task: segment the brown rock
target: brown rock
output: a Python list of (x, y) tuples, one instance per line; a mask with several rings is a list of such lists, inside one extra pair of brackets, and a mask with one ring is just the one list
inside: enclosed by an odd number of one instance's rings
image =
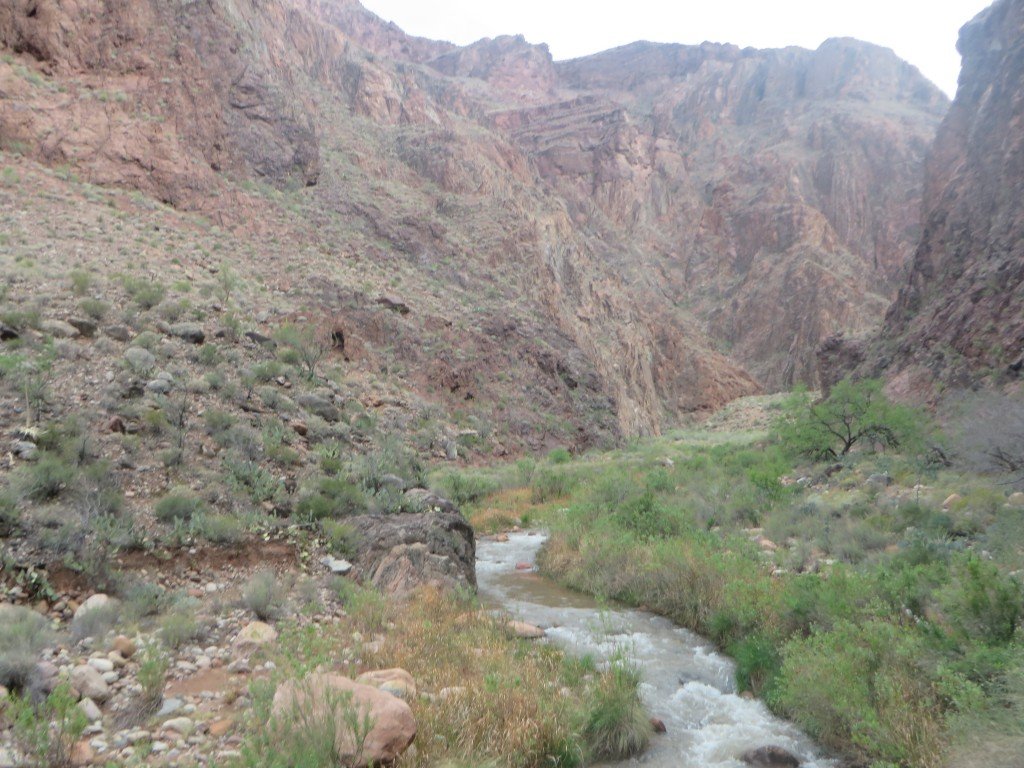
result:
[(117, 635), (114, 639), (111, 645), (111, 649), (117, 652), (125, 659), (129, 659), (133, 657), (137, 650), (136, 643), (125, 635)]
[(73, 766), (84, 766), (92, 764), (95, 759), (95, 751), (90, 745), (88, 739), (82, 739), (73, 746), (70, 755), (70, 761)]
[(319, 718), (330, 716), (327, 709), (331, 700), (341, 696), (351, 696), (351, 706), (355, 707), (360, 720), (368, 716), (373, 724), (360, 750), (343, 711), (332, 713), (336, 723), (335, 750), (341, 763), (352, 768), (394, 760), (408, 748), (416, 736), (416, 723), (408, 704), (394, 696), (371, 686), (362, 685), (337, 674), (313, 674), (301, 682), (291, 681), (282, 685), (274, 696), (272, 713), (276, 717), (291, 717), (296, 711)]
[(290, 426), (295, 433), (303, 437), (307, 436), (308, 432), (308, 425), (303, 421), (296, 420), (296, 421), (291, 422)]
[(417, 689), (414, 679), (408, 672), (400, 668), (387, 669), (362, 673), (356, 678), (355, 682), (372, 686), (408, 701), (412, 700), (416, 697)]
[(518, 562), (515, 566), (515, 570), (520, 571), (527, 571), (533, 569), (533, 564), (526, 562)]
[(667, 732), (667, 728), (663, 720), (655, 717), (650, 717), (650, 723), (655, 733), (663, 734)]
[(524, 639), (538, 639), (544, 637), (546, 634), (545, 630), (528, 623), (516, 620), (508, 622), (507, 626), (510, 632), (516, 637)]
[(214, 738), (221, 738), (234, 729), (235, 724), (234, 720), (230, 718), (222, 718), (212, 722), (209, 727), (209, 734)]

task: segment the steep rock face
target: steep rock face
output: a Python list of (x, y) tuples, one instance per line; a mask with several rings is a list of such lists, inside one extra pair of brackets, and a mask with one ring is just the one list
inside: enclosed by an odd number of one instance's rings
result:
[(185, 209), (199, 209), (240, 237), (252, 237), (256, 262), (272, 240), (301, 244), (339, 264), (383, 264), (413, 313), (400, 319), (361, 303), (386, 287), (333, 284), (328, 267), (272, 275), (274, 288), (345, 325), (346, 354), (363, 365), (407, 368), (404, 383), (453, 409), (475, 400), (503, 405), (488, 413), (534, 447), (601, 440), (615, 426), (621, 434), (655, 433), (690, 413), (714, 409), (737, 396), (817, 379), (813, 348), (835, 331), (856, 332), (877, 321), (918, 233), (921, 159), (946, 102), (917, 72), (885, 50), (848, 40), (829, 41), (817, 51), (637, 44), (571, 62), (553, 63), (547, 48), (506, 36), (461, 48), (408, 36), (350, 0), (211, 0), (201, 3), (113, 0), (15, 0), (0, 9), (0, 46), (14, 55), (0, 62), (0, 142), (51, 165), (67, 165), (90, 182), (135, 188)]
[(1024, 365), (1024, 108), (1024, 1), (1000, 0), (962, 28), (958, 48), (964, 60), (956, 98), (939, 131), (927, 167), (922, 239), (915, 253), (908, 280), (886, 316), (884, 327), (864, 370), (871, 373), (885, 371), (895, 391), (926, 400), (937, 394), (937, 384), (967, 385), (979, 376), (995, 371), (1018, 378)]
[(699, 330), (770, 389), (817, 382), (814, 348), (833, 332), (864, 330), (878, 321), (916, 239), (921, 163), (946, 99), (913, 69), (886, 50), (851, 40), (830, 40), (814, 52), (797, 49), (759, 51), (724, 45), (681, 46), (640, 43), (556, 66), (562, 86), (574, 90), (572, 98), (492, 115), (494, 125), (509, 132), (536, 162), (539, 172), (568, 200), (577, 224), (631, 257), (615, 262), (630, 278), (636, 306), (670, 303), (691, 316)]
[(167, 3), (156, 0), (14, 0), (0, 9), (0, 44), (14, 52), (30, 54), (39, 64), (48, 81), (18, 65), (0, 64), (0, 85), (6, 98), (0, 101), (0, 134), (8, 144), (19, 146), (49, 162), (75, 164), (95, 183), (125, 185), (140, 189), (180, 206), (196, 206), (218, 186), (218, 171), (262, 178), (274, 184), (315, 184), (321, 167), (312, 104), (299, 99), (295, 70), (285, 65), (304, 57), (311, 70), (336, 56), (338, 42), (299, 10), (276, 6), (257, 12), (249, 3)]

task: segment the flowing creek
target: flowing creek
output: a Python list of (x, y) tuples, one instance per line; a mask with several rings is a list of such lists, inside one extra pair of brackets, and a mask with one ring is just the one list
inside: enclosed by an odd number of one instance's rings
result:
[(643, 765), (652, 768), (748, 768), (738, 757), (748, 749), (778, 744), (799, 757), (806, 768), (831, 768), (837, 763), (822, 756), (812, 741), (793, 725), (772, 715), (762, 703), (736, 695), (732, 662), (715, 651), (703, 638), (661, 617), (640, 610), (601, 605), (593, 598), (564, 588), (530, 570), (515, 570), (518, 563), (533, 563), (545, 536), (523, 532), (510, 534), (507, 542), (485, 539), (477, 542), (477, 575), (480, 598), (486, 607), (506, 610), (516, 618), (546, 629), (548, 638), (576, 656), (588, 654), (597, 661), (606, 660), (620, 648), (639, 664), (643, 672), (642, 695), (650, 714), (666, 723), (667, 733), (653, 736), (650, 748), (643, 755), (616, 765)]

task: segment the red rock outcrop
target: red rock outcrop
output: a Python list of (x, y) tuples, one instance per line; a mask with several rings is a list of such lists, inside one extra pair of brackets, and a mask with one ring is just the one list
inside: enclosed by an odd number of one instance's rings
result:
[(956, 97), (938, 133), (927, 164), (922, 237), (912, 261), (909, 277), (887, 314), (863, 372), (874, 374), (884, 371), (895, 393), (921, 400), (932, 400), (944, 386), (966, 386), (991, 373), (998, 379), (1018, 378), (1024, 366), (1024, 1), (999, 0), (961, 29), (958, 47), (964, 61)]
[[(281, 292), (304, 292), (345, 322), (346, 348), (389, 347), (411, 371), (406, 382), (446, 402), (480, 396), (575, 422), (581, 444), (605, 434), (609, 396), (620, 433), (649, 433), (744, 394), (818, 380), (814, 349), (835, 331), (859, 332), (877, 322), (919, 235), (920, 168), (946, 99), (912, 68), (884, 49), (849, 40), (831, 40), (815, 50), (636, 44), (570, 62), (553, 62), (547, 49), (510, 36), (459, 47), (408, 36), (350, 0), (211, 0), (199, 3), (116, 0), (10, 0), (0, 12), (0, 143), (41, 162), (69, 168), (89, 182), (134, 188), (184, 209), (199, 209), (238, 235), (254, 237), (254, 258), (260, 258), (260, 238), (309, 243), (334, 258), (388, 263), (412, 307), (433, 307), (398, 319), (340, 306), (353, 287), (328, 284), (320, 274), (288, 274), (275, 284)], [(252, 180), (284, 189), (298, 218)]]

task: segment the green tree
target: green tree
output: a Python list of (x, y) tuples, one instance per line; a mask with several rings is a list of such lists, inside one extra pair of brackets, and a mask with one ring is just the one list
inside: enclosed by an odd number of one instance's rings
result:
[(808, 405), (804, 398), (797, 398), (791, 403), (778, 427), (778, 434), (785, 446), (798, 453), (816, 459), (832, 459), (847, 455), (857, 445), (894, 450), (911, 448), (922, 440), (925, 416), (915, 409), (891, 402), (883, 393), (881, 380), (869, 379), (856, 381), (844, 379), (833, 387), (829, 397)]

